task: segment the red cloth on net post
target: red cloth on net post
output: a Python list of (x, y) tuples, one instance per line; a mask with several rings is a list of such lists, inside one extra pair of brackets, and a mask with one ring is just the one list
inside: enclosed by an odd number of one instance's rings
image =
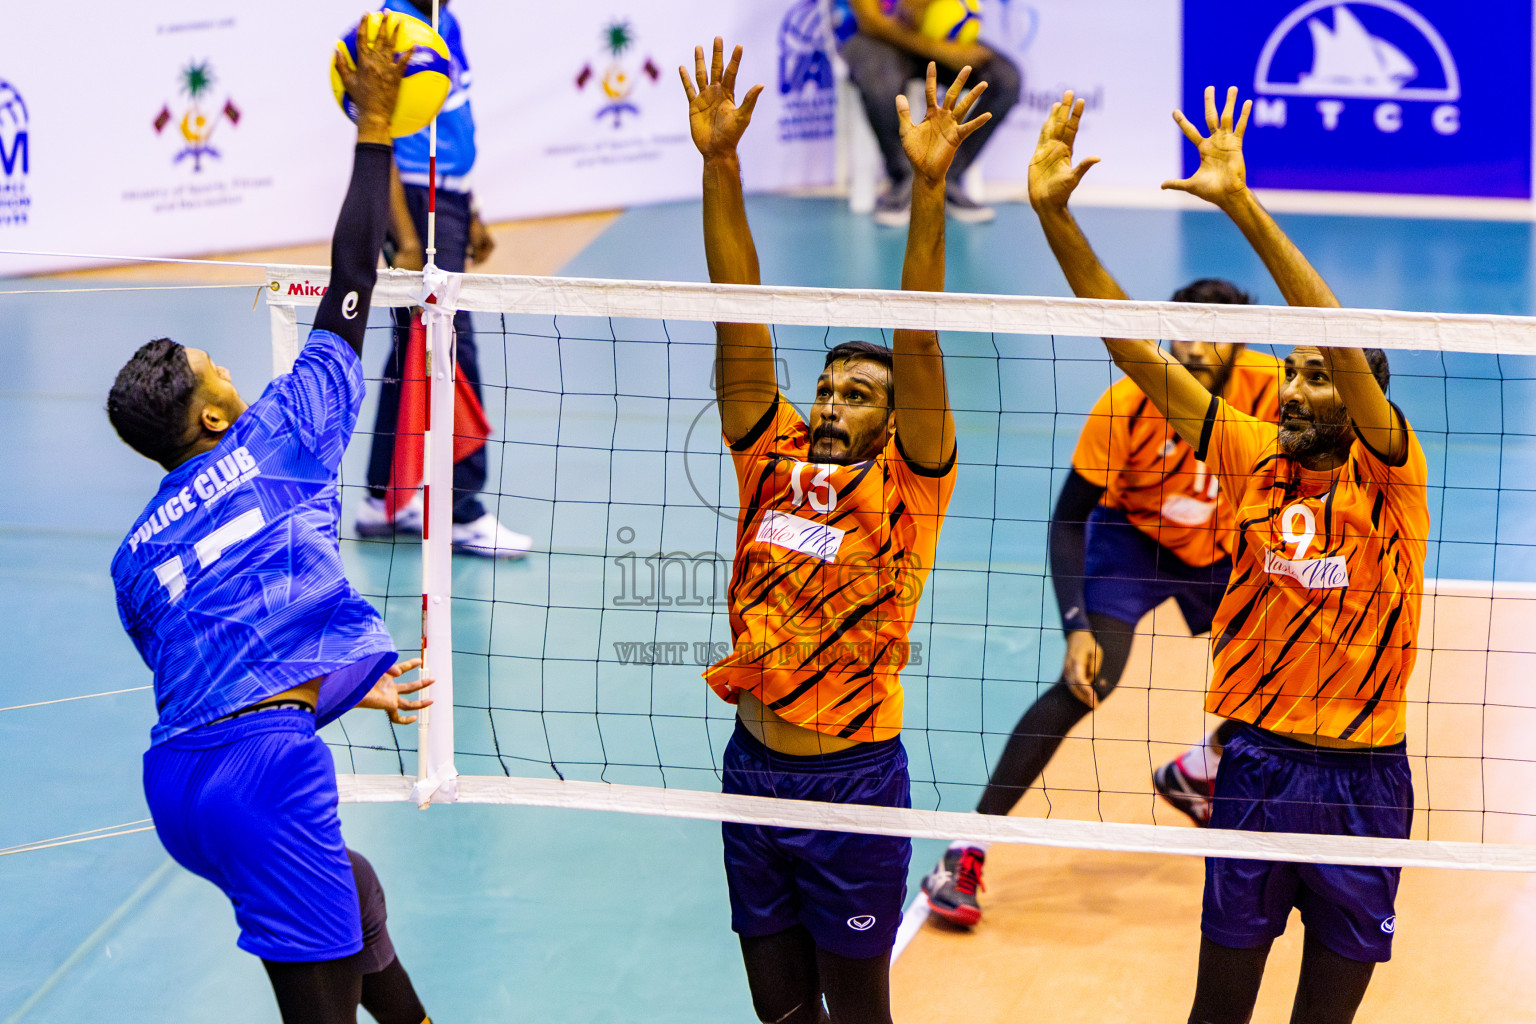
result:
[[(425, 328), (419, 313), (412, 317), (402, 373), (391, 473), (386, 498), (386, 514), (392, 519), (411, 499), (421, 484), (424, 472), (428, 387), (426, 372)], [(455, 387), (453, 460), (456, 464), (483, 446), (491, 434), (491, 427), (482, 405), (470, 384), (456, 364)]]

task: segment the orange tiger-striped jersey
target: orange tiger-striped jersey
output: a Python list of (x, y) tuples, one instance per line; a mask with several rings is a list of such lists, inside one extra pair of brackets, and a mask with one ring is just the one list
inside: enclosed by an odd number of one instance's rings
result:
[(810, 439), (807, 424), (781, 395), (761, 423), (732, 446), (741, 510), (734, 569), (728, 597), (734, 651), (703, 674), (717, 694), (732, 704), (748, 691), (788, 722), (827, 734), (862, 741), (879, 741), (899, 734), (904, 700), (898, 674), (908, 661), (908, 636), (919, 599), (933, 563), (938, 536), (957, 473), (953, 462), (940, 474), (929, 474), (913, 467), (901, 453), (895, 434), (875, 458), (848, 466), (807, 462)]
[(1388, 464), (1357, 437), (1343, 466), (1328, 472), (1308, 471), (1281, 452), (1276, 424), (1248, 417), (1220, 399), (1213, 399), (1201, 443), (1205, 458), (1221, 478), (1228, 499), (1236, 504), (1240, 542), (1231, 580), (1213, 623), (1215, 671), (1205, 707), (1209, 712), (1282, 733), (1317, 735), (1381, 746), (1402, 740), (1406, 727), (1405, 690), (1416, 656), (1428, 531), (1427, 466), (1421, 445), (1399, 410), (1392, 408), (1409, 435), (1402, 464)]
[[(1131, 523), (1188, 565), (1204, 568), (1230, 555), (1236, 544), (1232, 509), (1218, 498), (1219, 482), (1133, 381), (1127, 378), (1112, 385), (1092, 408), (1071, 461), (1074, 471), (1105, 491), (1100, 504), (1123, 512)], [(1275, 422), (1278, 416), (1278, 393), (1283, 365), (1271, 356), (1242, 349), (1237, 355), (1222, 396), (1236, 408), (1260, 420)]]

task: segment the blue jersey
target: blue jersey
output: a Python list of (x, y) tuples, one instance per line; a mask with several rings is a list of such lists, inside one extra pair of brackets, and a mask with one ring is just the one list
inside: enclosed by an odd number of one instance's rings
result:
[(360, 361), (350, 346), (335, 333), (313, 330), (291, 373), (278, 377), (232, 425), (214, 450), (192, 458), (169, 473), (113, 558), (112, 571), (122, 623), (154, 676), (158, 718), (151, 737), (155, 745), (262, 699), (317, 678), (323, 679), (317, 708), (318, 724), (326, 724), (354, 705), (397, 657), (379, 613), (348, 583), (339, 553), (337, 470), (355, 425), (365, 390)]
[[(859, 31), (857, 19), (848, 0), (832, 0), (831, 15), (832, 29), (836, 44), (840, 46)], [(887, 14), (891, 14), (896, 5), (894, 0), (881, 0), (882, 11)]]
[[(438, 185), (451, 191), (469, 192), (468, 183), (463, 180), (472, 170), (476, 157), (475, 130), (469, 95), (471, 75), (457, 19), (445, 8), (440, 8), (438, 30), (449, 50), (451, 70), (450, 92), (437, 118), (438, 143), (437, 152)], [(405, 184), (425, 186), (430, 182), (429, 128), (394, 141), (396, 163)], [(410, 0), (385, 0), (381, 9), (395, 11), (424, 21), (431, 22)]]

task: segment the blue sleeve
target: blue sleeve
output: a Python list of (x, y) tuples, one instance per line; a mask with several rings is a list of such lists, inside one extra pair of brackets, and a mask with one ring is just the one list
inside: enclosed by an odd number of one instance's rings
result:
[(317, 329), (312, 331), (291, 372), (274, 380), (266, 397), (271, 397), (283, 411), (288, 426), (297, 440), (334, 473), (337, 469), (355, 428), (365, 390), (361, 361), (348, 343), (333, 332)]

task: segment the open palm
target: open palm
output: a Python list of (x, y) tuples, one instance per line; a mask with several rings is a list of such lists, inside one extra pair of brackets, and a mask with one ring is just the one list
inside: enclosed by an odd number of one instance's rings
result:
[(964, 87), (971, 70), (968, 66), (958, 74), (941, 103), (937, 95), (936, 64), (930, 63), (927, 70), (926, 87), (927, 110), (924, 121), (912, 124), (909, 104), (905, 95), (896, 96), (902, 145), (916, 175), (933, 182), (944, 178), (960, 145), (991, 118), (991, 113), (983, 113), (967, 122), (965, 118), (987, 87), (985, 81), (966, 92)]
[(1181, 111), (1174, 110), (1174, 118), (1186, 136), (1197, 147), (1201, 161), (1196, 173), (1187, 179), (1166, 181), (1161, 188), (1186, 192), (1219, 206), (1228, 198), (1246, 191), (1246, 170), (1242, 144), (1252, 106), (1251, 100), (1244, 102), (1240, 115), (1234, 125), (1234, 112), (1238, 91), (1236, 86), (1229, 88), (1224, 108), (1218, 116), (1215, 100), (1215, 87), (1207, 87), (1204, 94), (1206, 119), (1209, 136), (1203, 136)]
[(705, 158), (734, 152), (739, 141), (750, 121), (752, 113), (763, 86), (758, 84), (748, 91), (740, 105), (735, 102), (734, 91), (737, 73), (743, 50), (737, 45), (728, 64), (723, 66), (723, 40), (717, 36), (714, 41), (712, 61), (706, 72), (702, 46), (695, 49), (695, 72), (693, 81), (681, 65), (679, 71), (689, 102), (690, 130), (696, 146)]
[(1032, 205), (1038, 210), (1042, 205), (1064, 206), (1088, 169), (1098, 162), (1098, 157), (1090, 157), (1073, 167), (1074, 145), (1085, 103), (1068, 90), (1060, 101), (1054, 104), (1042, 127), (1038, 144), (1028, 169), (1029, 194)]

